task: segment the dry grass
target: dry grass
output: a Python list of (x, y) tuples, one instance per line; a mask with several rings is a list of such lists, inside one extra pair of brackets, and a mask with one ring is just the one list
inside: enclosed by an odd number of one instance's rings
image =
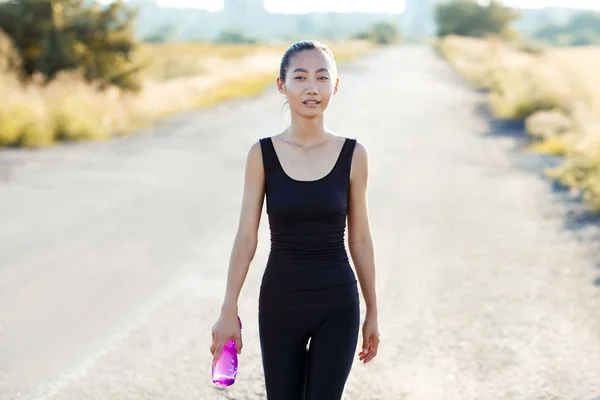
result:
[(144, 78), (149, 80), (164, 81), (177, 78), (201, 75), (208, 73), (224, 61), (236, 60), (259, 54), (272, 53), (280, 55), (285, 50), (280, 46), (253, 45), (247, 44), (217, 44), (206, 42), (208, 43), (177, 43), (145, 44), (141, 46), (141, 53), (143, 58), (149, 58), (153, 61), (150, 66), (144, 73)]
[(587, 204), (594, 210), (600, 213), (600, 77), (598, 73), (600, 62), (600, 47), (556, 48), (546, 48), (539, 52), (528, 52), (517, 46), (504, 43), (494, 39), (471, 39), (456, 37), (447, 37), (438, 44), (441, 53), (468, 80), (478, 87), (489, 89), (490, 103), (495, 114), (501, 118), (525, 119), (528, 132), (534, 140), (530, 147), (533, 151), (564, 156), (564, 163), (559, 167), (548, 171), (548, 175), (569, 187), (577, 195), (582, 194)]
[[(144, 73), (144, 87), (138, 94), (122, 93), (115, 89), (100, 91), (93, 85), (86, 83), (76, 73), (63, 73), (49, 85), (43, 87), (35, 82), (23, 87), (13, 75), (0, 67), (0, 146), (14, 145), (32, 147), (50, 146), (61, 140), (105, 140), (143, 128), (167, 116), (201, 107), (211, 106), (229, 99), (260, 95), (268, 85), (274, 85), (281, 56), (285, 48), (280, 45), (222, 45), (195, 43), (191, 44), (174, 44), (144, 45), (141, 57), (152, 56), (153, 63)], [(364, 55), (375, 47), (369, 43), (361, 41), (330, 44), (340, 64)]]

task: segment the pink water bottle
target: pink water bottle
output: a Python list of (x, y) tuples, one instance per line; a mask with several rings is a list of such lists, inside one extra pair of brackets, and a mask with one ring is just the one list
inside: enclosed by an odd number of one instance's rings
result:
[[(220, 386), (230, 386), (235, 382), (238, 369), (237, 347), (234, 339), (232, 337), (226, 344), (218, 361), (212, 368), (212, 382)], [(242, 326), (240, 317), (238, 315), (238, 320), (241, 329)]]

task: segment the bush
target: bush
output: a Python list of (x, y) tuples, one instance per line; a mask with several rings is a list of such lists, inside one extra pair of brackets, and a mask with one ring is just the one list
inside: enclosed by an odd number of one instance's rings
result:
[[(39, 147), (51, 145), (55, 141), (54, 126), (45, 109), (34, 97), (30, 97), (26, 95), (18, 95), (11, 98), (6, 98), (0, 99), (0, 146), (18, 146)], [(4, 87), (11, 93), (19, 93), (14, 91), (14, 86), (10, 88)]]
[(493, 0), (486, 6), (480, 5), (477, 1), (471, 0), (454, 0), (449, 2), (439, 3), (435, 9), (435, 18), (438, 28), (437, 36), (441, 37), (449, 35), (454, 35), (476, 37), (484, 37), (488, 35), (497, 35), (505, 37), (515, 37), (515, 32), (508, 28), (512, 22), (520, 17), (513, 9), (504, 6), (497, 1)]
[(555, 179), (562, 184), (570, 188), (572, 194), (577, 196), (581, 195), (585, 203), (594, 211), (600, 213), (600, 138), (597, 131), (595, 135), (590, 135), (580, 140), (578, 145), (570, 146), (567, 152), (567, 156), (562, 165), (548, 171), (548, 176)]
[(526, 67), (521, 69), (514, 69), (510, 70), (501, 68), (496, 69), (494, 73), (495, 78), (492, 83), (490, 98), (490, 102), (497, 116), (501, 118), (518, 119), (525, 119), (536, 112), (541, 111), (566, 108), (565, 101), (560, 92), (552, 85), (545, 82), (543, 77)]
[(356, 34), (353, 38), (361, 40), (368, 40), (381, 45), (385, 45), (397, 43), (401, 40), (401, 33), (399, 27), (393, 22), (382, 21), (375, 24), (370, 30)]
[(51, 113), (55, 122), (56, 133), (59, 140), (73, 141), (92, 140), (97, 140), (109, 138), (112, 133), (107, 131), (103, 126), (102, 121), (102, 114), (94, 109), (94, 105), (86, 101), (86, 97), (72, 95), (60, 99), (57, 103), (52, 105)]
[(529, 116), (526, 120), (526, 129), (529, 134), (535, 137), (543, 139), (547, 139), (567, 134), (572, 131), (574, 127), (571, 119), (563, 111), (554, 109), (553, 110), (543, 111), (538, 111)]
[(136, 75), (145, 64), (136, 57), (137, 44), (133, 25), (137, 12), (126, 7), (122, 1), (116, 1), (103, 8), (96, 1), (78, 0), (67, 0), (59, 2), (51, 0), (7, 0), (0, 3), (0, 26), (12, 40), (22, 60), (22, 73), (28, 78), (39, 72), (50, 82), (59, 72), (67, 70), (79, 70), (88, 81), (99, 81), (106, 87), (112, 84), (127, 90), (137, 90), (141, 87)]
[(570, 87), (569, 82), (557, 78), (561, 74), (542, 57), (528, 53), (519, 50), (519, 46), (510, 45), (500, 40), (491, 37), (486, 40), (449, 35), (441, 40), (439, 46), (443, 56), (460, 71), (462, 75), (479, 88), (488, 89), (492, 108), (497, 117), (511, 119), (524, 119), (538, 111), (555, 110), (568, 111), (571, 106), (568, 94)]

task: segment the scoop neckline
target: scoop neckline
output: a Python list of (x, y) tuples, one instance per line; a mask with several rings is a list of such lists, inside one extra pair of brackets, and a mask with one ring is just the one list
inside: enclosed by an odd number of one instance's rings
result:
[(273, 142), (272, 137), (268, 138), (272, 150), (274, 154), (277, 163), (284, 176), (288, 179), (295, 182), (300, 183), (312, 183), (319, 182), (329, 177), (337, 168), (340, 162), (345, 149), (350, 138), (344, 138), (344, 142), (341, 149), (331, 170), (327, 174), (320, 178), (313, 180), (299, 180), (292, 177), (285, 171), (281, 163), (278, 155), (275, 149)]

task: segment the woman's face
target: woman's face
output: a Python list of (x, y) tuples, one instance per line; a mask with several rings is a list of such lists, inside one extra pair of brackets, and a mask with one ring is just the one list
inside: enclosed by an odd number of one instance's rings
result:
[(290, 64), (286, 74), (285, 82), (281, 82), (280, 78), (278, 78), (278, 87), (281, 93), (286, 94), (292, 111), (304, 117), (311, 118), (321, 115), (328, 107), (331, 97), (337, 93), (337, 89), (339, 82), (335, 68), (329, 57), (318, 50), (306, 50), (294, 55), (290, 60)]

